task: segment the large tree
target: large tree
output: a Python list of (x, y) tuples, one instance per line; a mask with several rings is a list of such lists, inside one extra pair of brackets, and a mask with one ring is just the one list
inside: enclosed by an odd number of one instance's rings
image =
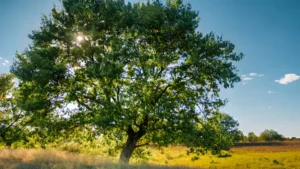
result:
[[(50, 119), (59, 110), (73, 105), (74, 111), (68, 114), (66, 120), (71, 119), (73, 125), (90, 124), (96, 129), (104, 133), (111, 132), (125, 134), (127, 138), (120, 156), (121, 161), (128, 162), (135, 148), (152, 143), (160, 145), (167, 145), (177, 140), (187, 143), (195, 131), (202, 129), (200, 124), (226, 103), (219, 96), (220, 87), (228, 88), (240, 80), (234, 63), (242, 58), (242, 54), (235, 54), (233, 44), (212, 33), (204, 35), (196, 30), (199, 22), (198, 12), (192, 10), (190, 5), (184, 5), (181, 0), (171, 1), (164, 3), (157, 1), (145, 3), (126, 4), (123, 0), (62, 0), (62, 9), (53, 9), (49, 17), (43, 17), (40, 29), (32, 32), (30, 36), (32, 43), (29, 48), (19, 55), (11, 70), (20, 79), (21, 103), (23, 109), (35, 115), (39, 122), (43, 119)], [(205, 144), (206, 149), (213, 144)]]

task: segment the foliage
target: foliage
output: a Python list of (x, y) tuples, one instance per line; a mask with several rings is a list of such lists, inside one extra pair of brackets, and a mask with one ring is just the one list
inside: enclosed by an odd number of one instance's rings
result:
[[(31, 35), (32, 45), (22, 53), (17, 55), (17, 59), (11, 70), (20, 80), (20, 102), (22, 108), (32, 116), (34, 126), (44, 135), (57, 135), (75, 127), (83, 125), (91, 125), (93, 130), (106, 134), (112, 132), (126, 140), (120, 158), (123, 162), (128, 162), (134, 150), (143, 145), (153, 144), (164, 146), (179, 140), (183, 143), (190, 143), (188, 139), (195, 135), (201, 140), (196, 145), (215, 152), (220, 151), (224, 146), (215, 147), (225, 141), (226, 136), (216, 140), (214, 133), (222, 136), (221, 130), (214, 131), (218, 125), (205, 123), (215, 120), (209, 120), (225, 102), (219, 96), (220, 87), (227, 88), (231, 87), (240, 80), (234, 63), (242, 58), (242, 54), (235, 54), (233, 44), (212, 33), (204, 35), (196, 31), (199, 20), (198, 13), (192, 10), (190, 5), (184, 5), (181, 0), (169, 1), (165, 4), (158, 1), (143, 3), (127, 4), (122, 0), (62, 0), (63, 9), (59, 11), (54, 8), (50, 17), (43, 17), (41, 29), (33, 31)], [(71, 104), (74, 108), (70, 111)]]
[(247, 136), (244, 135), (242, 131), (238, 130), (234, 133), (234, 137), (233, 142), (245, 142), (247, 140)]
[(16, 100), (18, 93), (15, 89), (13, 80), (14, 76), (11, 74), (0, 74), (0, 142), (3, 142), (7, 147), (11, 146), (13, 142), (20, 140), (26, 140), (25, 136), (27, 131), (26, 132), (25, 126), (27, 120), (26, 119), (24, 112), (23, 112), (19, 109), (17, 105)]
[(222, 158), (231, 157), (232, 155), (230, 152), (223, 150), (218, 154), (219, 159), (220, 158)]
[(230, 139), (233, 143), (236, 142), (243, 141), (245, 137), (242, 131), (238, 130), (239, 123), (231, 116), (227, 114), (221, 114), (220, 119), (221, 128), (223, 129), (223, 133), (228, 133), (230, 137)]
[(292, 137), (287, 140), (289, 140), (293, 141), (298, 140), (300, 140), (296, 137)]
[[(201, 154), (205, 154), (206, 152), (210, 150), (213, 155), (217, 154), (221, 155), (223, 149), (224, 150), (229, 150), (230, 148), (233, 144), (235, 140), (236, 134), (238, 130), (238, 122), (233, 119), (232, 117), (227, 114), (217, 112), (210, 118), (209, 118), (200, 125), (201, 129), (202, 130), (198, 130), (198, 133), (194, 133), (189, 136), (191, 137), (187, 137), (188, 141), (188, 146), (192, 147), (189, 152), (190, 153), (196, 153), (197, 156)], [(193, 148), (193, 146), (199, 147), (201, 148)]]
[(256, 136), (254, 132), (249, 132), (248, 135), (247, 140), (250, 142), (257, 142), (258, 141), (258, 137)]
[(268, 129), (264, 130), (259, 136), (259, 139), (263, 141), (282, 141), (284, 140), (284, 136), (273, 130), (269, 130)]

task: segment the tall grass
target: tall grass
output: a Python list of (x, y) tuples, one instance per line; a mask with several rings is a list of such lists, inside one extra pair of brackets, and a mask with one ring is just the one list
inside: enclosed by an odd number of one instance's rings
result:
[[(81, 152), (89, 149), (83, 149), (78, 152), (75, 145), (54, 149), (49, 149), (45, 150), (39, 149), (19, 150), (7, 150), (7, 149), (0, 151), (0, 169), (132, 169), (186, 169), (189, 167), (198, 167), (210, 169), (246, 169), (250, 168), (255, 169), (267, 169), (271, 168), (290, 169), (300, 169), (300, 141), (294, 141), (292, 142), (284, 142), (280, 145), (266, 145), (262, 144), (258, 146), (244, 144), (244, 146), (234, 147), (231, 151), (232, 157), (219, 158), (210, 154), (201, 157), (195, 161), (191, 160), (194, 154), (189, 154), (186, 147), (178, 146), (173, 146), (161, 149), (151, 149), (151, 155), (148, 160), (142, 164), (135, 157), (131, 161), (131, 165), (127, 165), (118, 163), (118, 157), (105, 157), (99, 153), (94, 152), (90, 153)], [(96, 146), (95, 150), (100, 151)]]
[(33, 149), (29, 150), (10, 150), (6, 149), (1, 151), (0, 152), (0, 169), (186, 169), (186, 167), (178, 167), (176, 166), (172, 167), (153, 165), (130, 165), (117, 163), (117, 158), (112, 158), (82, 154), (78, 154), (52, 150)]

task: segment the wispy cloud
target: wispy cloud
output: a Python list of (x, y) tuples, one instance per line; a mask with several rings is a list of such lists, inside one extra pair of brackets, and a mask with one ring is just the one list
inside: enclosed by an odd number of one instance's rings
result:
[(269, 110), (271, 107), (272, 106), (268, 106)]
[(279, 80), (275, 80), (275, 82), (286, 85), (286, 84), (296, 81), (300, 79), (300, 76), (297, 75), (293, 73), (289, 73), (291, 74), (285, 74), (284, 77), (283, 77), (280, 79)]
[(264, 74), (260, 74), (252, 72), (253, 73), (245, 74), (241, 75), (242, 83), (244, 85), (248, 83), (246, 82), (253, 80), (255, 76), (256, 77), (260, 77), (264, 76)]
[(253, 79), (254, 78), (247, 77), (242, 78), (243, 81), (249, 81)]
[(261, 77), (265, 75), (263, 74), (253, 73), (249, 73), (249, 76), (255, 77), (256, 76)]
[(268, 92), (268, 94), (273, 94), (276, 93), (270, 90), (266, 92)]
[(5, 61), (3, 57), (0, 57), (0, 66), (6, 66), (10, 63), (8, 59), (7, 61), (5, 58)]

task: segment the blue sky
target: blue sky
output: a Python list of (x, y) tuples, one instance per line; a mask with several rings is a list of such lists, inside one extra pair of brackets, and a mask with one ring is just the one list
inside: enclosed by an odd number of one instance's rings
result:
[[(273, 129), (288, 137), (295, 136), (300, 137), (300, 65), (299, 67), (300, 59), (300, 21), (300, 1), (294, 0), (184, 0), (184, 2), (191, 4), (193, 9), (199, 11), (201, 19), (198, 30), (204, 33), (214, 32), (218, 35), (222, 35), (224, 40), (229, 40), (235, 44), (237, 52), (244, 52), (245, 58), (237, 64), (241, 76), (243, 81), (235, 85), (234, 89), (222, 90), (221, 96), (229, 101), (222, 111), (228, 113), (240, 122), (240, 129), (245, 133), (252, 131), (258, 134), (265, 129)], [(27, 47), (30, 42), (27, 36), (31, 31), (37, 29), (40, 23), (42, 14), (49, 14), (54, 3), (59, 4), (58, 0), (10, 0), (0, 2), (0, 73), (7, 73), (15, 55), (16, 51), (22, 51)]]

